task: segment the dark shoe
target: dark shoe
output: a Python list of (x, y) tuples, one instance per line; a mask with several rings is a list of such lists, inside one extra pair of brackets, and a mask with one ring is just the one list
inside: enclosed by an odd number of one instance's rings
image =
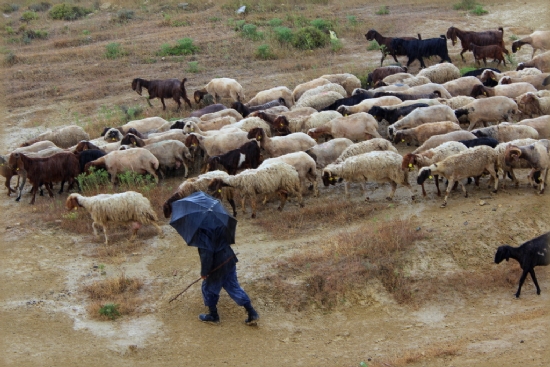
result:
[(200, 313), (199, 318), (201, 321), (211, 323), (218, 324), (220, 321), (219, 315), (205, 314), (201, 314)]
[(248, 317), (245, 321), (246, 324), (250, 326), (256, 326), (259, 319), (259, 316), (257, 312), (252, 308), (249, 310), (248, 311)]

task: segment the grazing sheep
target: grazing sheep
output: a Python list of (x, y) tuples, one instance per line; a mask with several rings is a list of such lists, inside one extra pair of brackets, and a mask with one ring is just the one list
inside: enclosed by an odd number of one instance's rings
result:
[(483, 123), (484, 127), (488, 123), (493, 123), (511, 120), (512, 116), (519, 113), (517, 105), (513, 99), (502, 96), (496, 96), (483, 99), (480, 99), (468, 104), (454, 112), (456, 117), (466, 116), (470, 123), (468, 129), (469, 132), (479, 123)]
[(545, 266), (550, 264), (550, 232), (549, 232), (532, 239), (524, 243), (518, 247), (513, 247), (506, 245), (499, 246), (495, 255), (494, 263), (499, 264), (504, 260), (508, 261), (510, 258), (515, 259), (519, 263), (522, 270), (522, 274), (520, 278), (518, 290), (515, 295), (516, 298), (519, 298), (522, 286), (528, 274), (530, 274), (534, 284), (535, 284), (537, 295), (540, 295), (541, 291), (535, 274), (534, 267), (539, 266)]
[[(218, 112), (227, 109), (225, 105), (218, 103), (210, 105), (209, 105), (201, 109), (191, 112), (189, 116), (192, 117), (199, 117), (199, 118), (207, 114), (210, 114)], [(199, 102), (200, 104), (200, 98), (199, 100), (198, 104)], [(197, 98), (195, 98), (196, 102)]]
[(331, 120), (322, 126), (314, 128), (308, 130), (307, 134), (314, 139), (317, 139), (321, 137), (342, 138), (347, 138), (354, 141), (359, 141), (368, 140), (374, 138), (381, 138), (381, 137), (378, 131), (378, 122), (370, 115), (364, 112), (360, 112), (352, 115), (339, 117)]
[[(170, 218), (172, 211), (172, 204), (173, 202), (186, 197), (197, 191), (207, 192), (209, 183), (216, 178), (228, 177), (228, 173), (217, 170), (202, 174), (197, 177), (190, 178), (181, 183), (178, 188), (171, 197), (166, 200), (163, 205), (163, 213), (166, 218)], [(233, 216), (236, 217), (237, 213), (234, 198), (234, 189), (230, 187), (225, 187), (221, 189), (220, 198), (228, 201), (230, 204), (233, 211)]]
[(441, 98), (441, 94), (437, 91), (432, 92), (434, 93), (424, 94), (415, 94), (396, 92), (390, 91), (392, 92), (379, 92), (375, 93), (374, 98), (377, 98), (385, 96), (394, 96), (398, 98), (402, 101), (413, 100), (424, 99)]
[(395, 66), (387, 66), (385, 67), (381, 67), (377, 68), (372, 72), (368, 74), (367, 80), (367, 84), (372, 87), (379, 81), (383, 80), (387, 77), (394, 74), (401, 73), (407, 73), (407, 67)]
[(374, 138), (369, 140), (353, 144), (347, 147), (338, 157), (334, 162), (334, 163), (338, 164), (346, 160), (347, 158), (358, 155), (374, 151), (391, 151), (397, 153), (399, 152), (397, 150), (388, 140), (380, 138)]
[[(132, 128), (143, 134), (147, 134), (151, 132), (164, 132), (170, 130), (171, 123), (160, 117), (151, 117), (143, 119), (131, 121), (122, 126), (115, 128), (125, 135), (130, 132)], [(102, 137), (110, 128), (108, 127), (103, 130)], [(81, 140), (87, 140), (86, 138)]]
[(243, 117), (242, 115), (235, 110), (234, 109), (230, 109), (224, 108), (224, 109), (214, 112), (207, 113), (200, 116), (199, 117), (202, 122), (200, 123), (212, 122), (218, 120), (222, 118), (226, 118), (230, 117), (234, 119), (236, 120), (234, 121), (239, 121), (244, 118)]
[(220, 129), (221, 132), (226, 131), (230, 132), (230, 128), (231, 129), (237, 128), (244, 132), (248, 132), (254, 128), (260, 127), (266, 131), (267, 136), (271, 136), (271, 126), (262, 119), (258, 117), (247, 117), (233, 124), (224, 126)]
[(519, 71), (525, 68), (536, 68), (543, 72), (550, 72), (550, 51), (547, 51), (542, 54), (538, 55), (534, 57), (530, 61), (526, 62), (518, 63), (516, 70)]
[[(402, 83), (411, 87), (427, 84), (432, 83), (430, 79), (425, 76), (418, 75), (413, 77), (407, 78), (402, 81)], [(383, 86), (383, 82), (379, 82), (379, 86), (381, 87)]]
[(413, 128), (429, 122), (448, 121), (454, 122), (458, 124), (458, 120), (455, 116), (455, 112), (449, 107), (444, 105), (435, 105), (437, 106), (421, 107), (416, 109), (401, 119), (388, 126), (387, 130), (389, 138), (393, 138), (395, 131), (404, 129)]
[(184, 177), (188, 177), (188, 165), (187, 163), (193, 160), (193, 158), (188, 149), (183, 142), (176, 140), (166, 140), (147, 145), (144, 148), (148, 150), (158, 159), (159, 165), (159, 170), (161, 177), (165, 178), (165, 174), (168, 169), (177, 169), (183, 165), (184, 169)]
[(530, 84), (538, 90), (546, 90), (547, 87), (544, 85), (544, 81), (550, 76), (550, 73), (543, 73), (535, 75), (526, 75), (518, 77), (504, 76), (499, 80), (498, 85), (502, 85), (525, 82)]
[(499, 66), (502, 61), (504, 66), (506, 66), (505, 59), (503, 55), (504, 53), (508, 55), (509, 53), (505, 48), (498, 45), (479, 46), (473, 43), (470, 43), (469, 50), (473, 52), (473, 54), (475, 61), (478, 66), (480, 65), (480, 60), (484, 60), (484, 67), (487, 64), (486, 59), (489, 58), (493, 58), (494, 60), (498, 60), (497, 66)]
[[(531, 165), (524, 160), (516, 160), (506, 161), (506, 153), (508, 146), (513, 145), (518, 146), (522, 146), (532, 144), (538, 140), (527, 138), (529, 139), (518, 139), (507, 142), (497, 144), (494, 148), (498, 155), (497, 162), (498, 173), (502, 172), (502, 177), (503, 187), (505, 187), (505, 179), (508, 175), (512, 180), (515, 186), (518, 187), (519, 185), (519, 181), (515, 175), (514, 169), (531, 169)], [(481, 139), (487, 139), (485, 138), (478, 138)], [(478, 140), (477, 138), (472, 141)]]
[(436, 122), (428, 122), (412, 128), (403, 130), (398, 130), (394, 132), (394, 143), (405, 142), (409, 145), (412, 144), (419, 146), (431, 137), (431, 136), (438, 135), (461, 130), (461, 129), (457, 122), (453, 121), (440, 121)]
[[(382, 57), (380, 63), (381, 67), (385, 58), (389, 53), (393, 57), (395, 62), (398, 63), (396, 56), (402, 56), (406, 55), (402, 49), (393, 47), (393, 42), (394, 38), (390, 37), (384, 37), (374, 29), (370, 29), (365, 35), (366, 41), (371, 41), (375, 40), (381, 47), (380, 50), (382, 53)], [(414, 37), (399, 37), (400, 39), (407, 40), (418, 40)]]
[(224, 116), (218, 118), (204, 121), (200, 119), (188, 119), (184, 121), (180, 128), (183, 129), (188, 122), (192, 122), (196, 124), (197, 128), (204, 132), (208, 131), (219, 130), (224, 126), (230, 125), (237, 122), (241, 120), (242, 118), (238, 120), (231, 116)]
[(277, 157), (286, 154), (301, 151), (305, 151), (317, 145), (316, 141), (306, 134), (301, 132), (297, 132), (286, 136), (273, 137), (273, 138), (268, 137), (264, 129), (260, 128), (254, 128), (248, 132), (247, 139), (254, 139), (260, 142), (261, 149), (264, 149), (269, 157)]
[(482, 85), (481, 81), (477, 78), (473, 76), (467, 77), (461, 77), (457, 79), (444, 83), (443, 86), (450, 94), (452, 97), (461, 96), (470, 96), (471, 93), (474, 86), (478, 85)]
[(284, 162), (274, 162), (270, 164), (261, 166), (256, 169), (248, 169), (234, 176), (213, 179), (208, 186), (208, 191), (213, 194), (216, 198), (220, 198), (221, 192), (223, 187), (232, 187), (239, 191), (242, 198), (242, 206), (244, 211), (246, 199), (250, 199), (252, 211), (252, 218), (256, 218), (256, 199), (257, 195), (265, 195), (273, 193), (278, 193), (280, 197), (280, 204), (278, 210), (283, 210), (288, 194), (296, 195), (300, 207), (303, 207), (303, 202), (300, 185), (300, 181), (298, 173), (294, 167)]
[(382, 96), (384, 97), (374, 98), (364, 100), (358, 104), (351, 106), (347, 106), (343, 105), (337, 108), (337, 112), (345, 116), (348, 115), (360, 113), (366, 113), (375, 106), (388, 106), (400, 104), (402, 100), (395, 96)]
[(455, 110), (461, 108), (475, 100), (473, 97), (461, 95), (460, 96), (456, 96), (449, 99), (446, 99), (442, 98), (437, 100), (442, 104), (449, 106), (451, 109)]
[(468, 131), (460, 130), (462, 131), (454, 131), (446, 134), (436, 135), (431, 137), (419, 147), (412, 152), (413, 154), (417, 154), (425, 151), (429, 149), (433, 149), (442, 144), (449, 141), (457, 141), (468, 140), (477, 138), (475, 135)]
[(528, 176), (530, 183), (535, 187), (537, 186), (533, 181), (533, 176), (536, 171), (540, 171), (539, 194), (543, 194), (545, 190), (545, 183), (547, 182), (548, 170), (550, 166), (549, 140), (541, 140), (529, 145), (523, 146), (510, 145), (506, 148), (505, 155), (505, 162), (509, 165), (512, 161), (516, 161), (521, 158), (527, 161), (532, 168)]
[[(345, 196), (349, 199), (349, 182), (358, 182), (362, 183), (369, 182), (373, 182), (380, 183), (389, 182), (391, 186), (391, 192), (385, 199), (392, 200), (398, 184), (406, 186), (411, 194), (413, 201), (415, 196), (408, 181), (408, 171), (401, 169), (401, 163), (402, 159), (401, 155), (392, 151), (372, 151), (370, 152), (350, 157), (340, 163), (330, 164), (323, 169), (322, 177), (324, 186), (333, 185), (341, 179), (345, 180)], [(364, 200), (369, 200), (368, 195)]]
[(343, 98), (342, 94), (333, 91), (329, 91), (318, 94), (305, 96), (305, 94), (298, 100), (294, 106), (294, 109), (298, 108), (309, 107), (314, 108), (317, 112), (329, 106), (338, 100)]
[(224, 154), (211, 157), (207, 160), (206, 171), (211, 171), (218, 170), (221, 165), (230, 175), (235, 175), (238, 169), (250, 168), (254, 169), (258, 167), (260, 164), (261, 149), (257, 141), (251, 140), (237, 149), (231, 150)]
[(279, 86), (266, 90), (258, 92), (255, 97), (254, 97), (245, 104), (248, 108), (249, 107), (260, 105), (266, 103), (270, 101), (280, 99), (278, 98), (283, 98), (285, 102), (286, 107), (291, 108), (295, 102), (291, 90), (285, 86)]
[[(451, 59), (449, 58), (446, 40), (448, 39), (443, 35), (438, 38), (433, 38), (422, 40), (415, 40), (393, 39), (391, 45), (392, 49), (403, 51), (408, 58), (407, 65), (408, 68), (414, 60), (418, 59), (422, 68), (427, 68), (422, 59), (426, 57), (437, 56), (441, 57), (441, 62), (445, 61), (452, 63)], [(453, 79), (448, 79), (443, 82), (445, 82)], [(457, 76), (460, 77), (460, 72)]]
[(467, 72), (462, 75), (462, 77), (466, 77), (473, 76), (478, 78), (478, 79), (485, 70), (490, 70), (495, 71), (498, 73), (502, 72), (498, 69), (494, 68), (477, 68), (479, 69), (472, 70)]
[(317, 112), (312, 114), (305, 119), (302, 124), (299, 131), (307, 133), (308, 130), (314, 128), (326, 125), (329, 122), (334, 119), (342, 117), (340, 113), (336, 111), (323, 111)]
[(420, 70), (416, 77), (425, 77), (429, 79), (433, 83), (439, 84), (443, 84), (461, 77), (460, 70), (455, 66), (451, 62), (447, 63), (436, 64), (424, 69)]
[(159, 167), (159, 161), (151, 152), (143, 148), (134, 148), (134, 149), (114, 151), (106, 155), (86, 164), (85, 171), (89, 171), (92, 166), (96, 169), (105, 169), (111, 176), (111, 182), (116, 185), (117, 179), (117, 174), (127, 171), (133, 171), (140, 174), (143, 174), (147, 173), (153, 176), (156, 182), (158, 182), (158, 176), (156, 175), (156, 171)]
[(445, 89), (443, 85), (435, 83), (428, 83), (426, 84), (418, 85), (405, 90), (400, 93), (407, 94), (415, 95), (426, 94), (434, 94), (438, 92), (442, 98), (452, 98), (451, 94)]
[(322, 111), (336, 111), (341, 105), (352, 106), (358, 104), (367, 99), (369, 99), (372, 97), (368, 94), (364, 93), (358, 93), (360, 94), (353, 95), (349, 97), (339, 99), (330, 105), (324, 108)]
[(220, 103), (221, 98), (230, 98), (234, 101), (242, 102), (245, 98), (242, 86), (234, 79), (228, 78), (213, 78), (203, 89), (195, 91), (194, 95), (194, 99), (197, 104), (201, 103), (200, 102), (207, 93), (213, 96), (216, 103)]
[(481, 46), (494, 45), (498, 45), (505, 49), (503, 38), (504, 31), (502, 27), (498, 27), (498, 31), (483, 31), (479, 32), (469, 31), (463, 31), (455, 27), (450, 27), (447, 31), (446, 35), (452, 42), (453, 47), (457, 42), (457, 36), (459, 40), (460, 38), (462, 50), (460, 54), (463, 61), (465, 61), (463, 53), (470, 50), (470, 44), (473, 43)]
[[(464, 144), (454, 141), (450, 141), (442, 144), (437, 147), (427, 150), (417, 154), (407, 153), (403, 158), (401, 167), (405, 170), (413, 171), (415, 166), (419, 170), (424, 167), (428, 167), (434, 163), (441, 161), (447, 157), (468, 149)], [(437, 196), (441, 196), (439, 185), (439, 179), (437, 175), (434, 175), (434, 180), (437, 190)], [(424, 182), (421, 183), (422, 189), (422, 193), (425, 198), (427, 192), (425, 191)]]
[(490, 137), (495, 139), (501, 142), (508, 142), (517, 139), (524, 139), (526, 138), (539, 139), (539, 135), (536, 129), (530, 126), (513, 124), (500, 124), (482, 128), (471, 131), (475, 136), (479, 138), (484, 137)]
[(86, 164), (97, 159), (102, 157), (107, 154), (103, 151), (94, 149), (88, 149), (75, 153), (74, 153), (77, 157), (79, 161), (80, 172), (85, 172), (85, 168)]
[(275, 162), (284, 162), (294, 167), (298, 173), (301, 185), (303, 188), (307, 179), (312, 185), (314, 197), (318, 196), (317, 174), (316, 169), (316, 162), (308, 153), (301, 151), (299, 152), (289, 153), (274, 158), (270, 158), (263, 161), (259, 168), (263, 166), (269, 165)]
[(466, 197), (469, 197), (464, 185), (460, 180), (467, 178), (480, 176), (487, 170), (495, 181), (495, 184), (493, 192), (496, 193), (498, 188), (498, 176), (495, 170), (497, 158), (497, 154), (493, 148), (484, 145), (465, 150), (457, 154), (449, 156), (441, 161), (420, 169), (417, 180), (418, 184), (422, 184), (429, 176), (439, 175), (444, 177), (448, 180), (448, 184), (444, 201), (441, 207), (446, 207), (447, 203), (447, 199), (455, 182), (459, 182)]
[(415, 76), (409, 73), (405, 72), (397, 72), (384, 77), (382, 80), (378, 80), (377, 82), (373, 83), (373, 86), (377, 85), (378, 82), (383, 82), (382, 85), (386, 85), (403, 84), (405, 79), (410, 79), (415, 78)]
[(185, 141), (185, 145), (193, 152), (198, 146), (204, 151), (206, 155), (205, 159), (214, 156), (223, 154), (231, 150), (238, 148), (249, 141), (248, 134), (250, 133), (244, 132), (222, 134), (224, 135), (203, 136), (193, 133), (189, 134)]
[(201, 135), (206, 136), (210, 136), (228, 133), (229, 132), (237, 132), (242, 130), (237, 127), (233, 126), (233, 124), (227, 125), (222, 126), (222, 128), (228, 127), (227, 129), (221, 130), (212, 130), (204, 131), (199, 128), (198, 124), (191, 120), (186, 122), (182, 130), (185, 135), (192, 132)]
[(480, 96), (489, 97), (502, 96), (510, 98), (515, 98), (525, 93), (537, 91), (535, 87), (529, 83), (523, 82), (511, 84), (503, 85), (498, 85), (492, 88), (479, 85), (474, 86), (471, 92), (470, 96), (474, 98), (478, 98)]
[(340, 85), (344, 88), (347, 93), (348, 98), (355, 88), (361, 88), (361, 82), (355, 75), (348, 73), (344, 73), (342, 74), (332, 74), (322, 75), (321, 78), (328, 79), (331, 83), (335, 83)]
[(135, 78), (132, 82), (132, 89), (137, 92), (141, 97), (142, 93), (142, 86), (148, 90), (149, 95), (146, 100), (150, 107), (152, 107), (150, 99), (160, 98), (163, 106), (163, 110), (166, 110), (164, 99), (167, 98), (173, 98), (178, 105), (178, 111), (181, 107), (181, 103), (180, 98), (182, 98), (188, 105), (191, 110), (191, 103), (186, 94), (185, 85), (187, 78), (183, 78), (181, 82), (177, 79), (155, 80), (146, 80), (139, 78)]
[(66, 149), (71, 147), (77, 144), (81, 141), (90, 139), (89, 135), (80, 127), (75, 125), (69, 125), (56, 128), (50, 131), (43, 133), (32, 139), (26, 141), (19, 146), (22, 147), (27, 147), (41, 141), (50, 141), (55, 145), (61, 148)]
[(279, 114), (281, 115), (271, 114), (265, 113), (264, 117), (268, 119), (277, 131), (281, 132), (285, 132), (287, 128), (289, 132), (301, 132), (305, 121), (313, 114), (319, 112), (313, 108), (309, 107), (302, 107), (286, 112)]
[(240, 113), (244, 117), (249, 116), (252, 112), (270, 109), (270, 108), (278, 106), (285, 106), (285, 101), (282, 97), (265, 103), (260, 105), (252, 106), (248, 107), (244, 104), (240, 102), (233, 102), (230, 109), (233, 109)]
[(499, 144), (498, 140), (488, 137), (480, 137), (482, 138), (478, 138), (465, 140), (458, 141), (467, 147), (468, 148), (472, 148), (478, 146), (485, 145), (494, 148)]
[(295, 103), (301, 98), (302, 94), (306, 92), (307, 90), (312, 89), (316, 87), (331, 83), (329, 80), (322, 78), (317, 78), (310, 81), (297, 85), (294, 89), (292, 93), (292, 96)]
[[(336, 83), (331, 83), (318, 86), (307, 90), (301, 95), (300, 100), (313, 96), (323, 94), (327, 92), (335, 92), (339, 94), (343, 98), (347, 96), (346, 90), (340, 85)], [(299, 101), (298, 100), (293, 108), (295, 109), (301, 106), (297, 106)], [(304, 107), (303, 104), (301, 107)]]
[(157, 223), (158, 218), (148, 199), (138, 192), (128, 191), (127, 192), (114, 194), (104, 194), (88, 197), (76, 193), (70, 194), (66, 201), (66, 208), (69, 210), (77, 210), (80, 206), (90, 213), (93, 221), (92, 226), (94, 235), (98, 235), (96, 227), (98, 225), (103, 227), (105, 239), (105, 245), (109, 244), (107, 232), (108, 226), (114, 223), (132, 223), (132, 234), (130, 241), (134, 240), (138, 231), (142, 225), (152, 224), (157, 230), (159, 235), (162, 237), (162, 230)]
[(532, 46), (533, 50), (531, 58), (534, 58), (535, 52), (539, 49), (543, 51), (546, 51), (550, 50), (550, 31), (536, 31), (528, 36), (518, 40), (514, 41), (512, 45), (512, 52), (515, 53), (520, 50), (523, 45), (528, 44)]
[(493, 87), (499, 84), (501, 79), (507, 76), (515, 78), (520, 78), (526, 76), (533, 75), (539, 75), (543, 73), (535, 68), (527, 68), (520, 71), (509, 71), (501, 73), (495, 70), (488, 68), (486, 68), (479, 77), (484, 86)]
[(525, 119), (518, 122), (518, 125), (524, 125), (529, 126), (533, 128), (537, 131), (539, 135), (539, 139), (550, 139), (550, 113), (543, 116), (531, 119)]
[[(315, 146), (305, 151), (308, 154), (315, 160), (317, 169), (323, 169), (327, 165), (334, 162), (342, 153), (348, 147), (354, 144), (350, 139), (344, 138), (337, 138), (329, 140), (329, 141)], [(372, 139), (367, 142), (369, 142), (376, 139)]]
[(517, 102), (519, 110), (523, 113), (532, 117), (535, 115), (550, 115), (550, 97), (538, 97), (535, 93), (529, 92), (517, 97)]

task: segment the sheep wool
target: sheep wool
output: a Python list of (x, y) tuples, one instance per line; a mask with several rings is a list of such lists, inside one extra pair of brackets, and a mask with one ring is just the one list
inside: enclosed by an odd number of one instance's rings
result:
[(266, 132), (267, 136), (271, 136), (271, 130), (269, 125), (265, 121), (258, 117), (247, 117), (236, 123), (229, 125), (227, 125), (221, 128), (222, 131), (231, 128), (237, 128), (243, 131), (247, 132), (257, 127), (262, 128)]
[(343, 117), (340, 113), (336, 111), (322, 111), (320, 112), (316, 112), (311, 115), (304, 121), (300, 131), (307, 132), (309, 129), (326, 125), (328, 122), (336, 118)]
[(107, 226), (113, 223), (119, 223), (138, 222), (138, 227), (134, 226), (133, 233), (130, 240), (134, 239), (139, 228), (139, 224), (151, 224), (156, 227), (159, 234), (162, 234), (162, 229), (157, 225), (158, 218), (148, 199), (139, 193), (132, 191), (114, 194), (102, 194), (90, 197), (86, 197), (79, 194), (73, 193), (67, 198), (66, 205), (68, 209), (75, 209), (79, 206), (84, 207), (90, 214), (93, 221), (92, 225), (95, 235), (97, 235), (96, 224), (102, 225), (105, 236), (105, 244), (108, 244)]
[(451, 63), (440, 63), (423, 69), (416, 75), (426, 77), (431, 80), (432, 83), (442, 84), (461, 77), (460, 70), (456, 66)]
[(314, 108), (315, 110), (319, 111), (335, 102), (340, 99), (345, 98), (338, 92), (328, 91), (313, 95), (306, 96), (302, 96), (299, 101), (295, 104), (293, 108), (308, 107)]
[(387, 140), (382, 138), (374, 138), (369, 140), (353, 144), (347, 147), (335, 161), (337, 164), (342, 162), (346, 160), (347, 158), (358, 155), (374, 151), (392, 151), (398, 153), (397, 149)]
[(339, 84), (346, 90), (347, 96), (351, 96), (352, 93), (355, 88), (361, 88), (361, 82), (355, 75), (348, 73), (342, 74), (331, 74), (320, 76), (326, 79), (333, 83)]
[(340, 99), (341, 98), (346, 98), (347, 94), (346, 90), (340, 85), (335, 83), (328, 83), (330, 84), (325, 84), (308, 90), (304, 92), (300, 98), (303, 99), (307, 97), (313, 96), (325, 93), (326, 92), (335, 92), (341, 95)]
[(329, 80), (322, 78), (318, 78), (307, 82), (297, 85), (294, 89), (292, 93), (293, 98), (295, 102), (296, 103), (307, 90), (312, 89), (319, 86), (331, 83)]
[(40, 134), (35, 138), (27, 141), (21, 146), (28, 146), (41, 141), (50, 141), (57, 146), (64, 149), (68, 148), (77, 144), (81, 141), (90, 139), (89, 135), (80, 127), (75, 125), (70, 125), (68, 126), (63, 126), (47, 132)]
[[(306, 151), (307, 154), (311, 155), (314, 159), (316, 163), (316, 167), (319, 169), (323, 169), (327, 165), (334, 162), (343, 152), (343, 151), (354, 143), (351, 140), (346, 138), (337, 138), (329, 140), (329, 141), (315, 146)], [(372, 139), (371, 141), (376, 139)]]
[(439, 98), (437, 99), (440, 103), (448, 106), (452, 109), (455, 110), (461, 108), (475, 100), (475, 98), (469, 96), (459, 95), (461, 96), (456, 96), (449, 99)]
[(536, 129), (530, 126), (525, 125), (499, 124), (500, 125), (495, 125), (484, 128), (476, 129), (471, 132), (478, 137), (490, 137), (495, 139), (501, 142), (508, 142), (517, 139), (524, 139), (526, 138), (539, 139), (539, 135)]
[(291, 91), (288, 87), (284, 86), (281, 86), (258, 92), (255, 97), (250, 100), (246, 105), (249, 107), (254, 106), (261, 105), (268, 102), (282, 98), (285, 100), (286, 107), (290, 108), (295, 104), (294, 98)]

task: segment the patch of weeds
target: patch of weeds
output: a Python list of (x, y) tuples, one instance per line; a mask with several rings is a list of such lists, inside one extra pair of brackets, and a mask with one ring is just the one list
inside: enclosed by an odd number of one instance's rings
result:
[(172, 25), (172, 21), (171, 16), (167, 14), (163, 14), (163, 20), (161, 22), (161, 26), (170, 26)]
[(514, 54), (510, 53), (505, 55), (506, 61), (515, 68), (517, 65), (517, 60), (515, 58)]
[(468, 72), (475, 70), (477, 70), (477, 68), (473, 67), (462, 67), (464, 68), (460, 68), (460, 72), (461, 76), (462, 76)]
[(509, 36), (509, 38), (511, 41), (515, 41), (519, 39), (519, 37), (517, 35), (513, 34)]
[(340, 51), (343, 47), (343, 43), (338, 39), (332, 39), (330, 40), (331, 44), (331, 48), (332, 52), (336, 52)]
[(239, 20), (234, 23), (234, 30), (237, 31), (241, 31), (244, 26), (246, 23), (246, 21), (244, 20)]
[(352, 27), (356, 27), (358, 24), (358, 22), (356, 16), (352, 15), (350, 15), (346, 16), (348, 24)]
[(476, 3), (476, 1), (474, 0), (461, 0), (460, 2), (453, 5), (453, 9), (456, 10), (471, 10), (475, 7)]
[(82, 33), (82, 35), (88, 36), (92, 33), (88, 30), (83, 30)]
[(272, 52), (269, 45), (265, 44), (263, 44), (258, 47), (255, 53), (255, 56), (260, 59), (266, 60), (271, 59), (276, 59), (276, 55)]
[(473, 9), (469, 12), (474, 15), (481, 16), (489, 13), (488, 12), (488, 11), (484, 9), (482, 5), (479, 4), (475, 6), (474, 9)]
[(310, 23), (312, 26), (324, 32), (328, 32), (329, 30), (333, 28), (333, 26), (331, 22), (323, 19), (321, 18), (317, 18), (319, 19), (312, 20)]
[(291, 22), (294, 27), (304, 27), (309, 25), (310, 21), (305, 17), (302, 15), (291, 14), (287, 15), (287, 21)]
[(68, 4), (64, 3), (60, 3), (62, 4), (57, 4), (53, 6), (49, 12), (50, 18), (57, 20), (65, 20), (69, 21), (78, 19), (83, 17), (93, 12), (92, 10), (82, 7)]
[(6, 25), (5, 30), (8, 35), (14, 35), (16, 33), (12, 27), (11, 26), (7, 26)]
[(373, 51), (380, 50), (380, 46), (376, 40), (373, 40), (369, 42), (367, 46), (367, 51)]
[(48, 37), (48, 33), (47, 31), (37, 30), (28, 30), (24, 32), (26, 37), (27, 37), (30, 39), (47, 39)]
[(194, 73), (198, 73), (202, 70), (201, 69), (199, 66), (198, 61), (190, 61), (192, 62), (188, 62), (188, 65), (187, 72)]
[(388, 15), (390, 13), (389, 8), (388, 6), (384, 5), (385, 6), (381, 6), (376, 12), (376, 15)]
[(285, 43), (292, 43), (293, 33), (291, 29), (287, 27), (277, 27), (273, 29), (275, 38), (282, 44)]
[(305, 50), (309, 50), (326, 46), (329, 42), (329, 36), (317, 28), (312, 26), (308, 26), (300, 29), (296, 32), (292, 38), (291, 42), (294, 47), (300, 49)]
[(244, 24), (242, 28), (241, 35), (245, 38), (247, 38), (255, 41), (260, 40), (264, 38), (264, 36), (263, 32), (258, 32), (257, 29), (256, 25), (250, 24)]
[(185, 20), (174, 20), (171, 25), (171, 26), (176, 27), (183, 27), (191, 25), (191, 23), (189, 21)]
[(1, 11), (4, 13), (9, 14), (13, 12), (15, 12), (19, 10), (19, 5), (17, 4), (2, 4), (1, 7)]
[(19, 62), (19, 58), (11, 51), (7, 53), (4, 59), (4, 64), (8, 66), (12, 66), (18, 63)]
[(20, 20), (25, 22), (29, 22), (33, 20), (37, 20), (39, 17), (37, 13), (33, 11), (26, 11), (21, 15)]
[(96, 170), (94, 167), (90, 167), (89, 174), (83, 173), (79, 174), (76, 179), (77, 179), (80, 188), (84, 194), (91, 193), (99, 192), (103, 188), (110, 184), (109, 175), (107, 171), (103, 169)]
[(270, 27), (280, 27), (283, 23), (283, 21), (281, 19), (277, 18), (272, 18), (268, 23)]
[(46, 2), (41, 2), (36, 4), (32, 4), (27, 8), (30, 10), (36, 12), (44, 12), (50, 9), (52, 5), (50, 3)]
[(218, 22), (222, 20), (221, 18), (217, 17), (213, 16), (215, 17), (210, 17), (207, 19), (211, 22)]
[(135, 13), (133, 10), (123, 9), (117, 12), (116, 18), (113, 18), (113, 21), (120, 23), (124, 23), (129, 21), (135, 18)]
[(143, 112), (143, 107), (139, 105), (128, 107), (124, 106), (120, 106), (121, 110), (125, 113), (127, 120), (132, 121), (130, 120), (135, 120), (139, 118)]
[(153, 176), (149, 175), (142, 175), (133, 171), (124, 171), (126, 172), (117, 175), (118, 180), (120, 187), (124, 187), (128, 190), (143, 192), (148, 192), (156, 186)]
[(116, 318), (121, 316), (120, 312), (118, 311), (119, 305), (117, 304), (110, 303), (102, 306), (99, 310), (99, 314), (108, 318), (112, 320), (116, 319)]
[(168, 56), (189, 55), (194, 54), (200, 51), (199, 47), (193, 44), (193, 40), (190, 38), (184, 38), (177, 41), (175, 46), (170, 46), (169, 44), (165, 44), (161, 45), (161, 51), (157, 52), (157, 56)]
[(117, 59), (126, 55), (126, 53), (122, 48), (121, 43), (111, 42), (105, 46), (106, 48), (105, 57), (108, 59)]

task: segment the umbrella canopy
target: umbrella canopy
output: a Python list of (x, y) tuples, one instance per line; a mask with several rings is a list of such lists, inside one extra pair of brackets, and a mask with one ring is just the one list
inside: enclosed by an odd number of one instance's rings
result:
[(172, 215), (170, 224), (179, 233), (189, 246), (199, 247), (210, 251), (217, 252), (225, 247), (235, 243), (235, 236), (237, 220), (226, 211), (221, 202), (206, 193), (199, 191), (185, 198), (179, 200), (172, 203)]

